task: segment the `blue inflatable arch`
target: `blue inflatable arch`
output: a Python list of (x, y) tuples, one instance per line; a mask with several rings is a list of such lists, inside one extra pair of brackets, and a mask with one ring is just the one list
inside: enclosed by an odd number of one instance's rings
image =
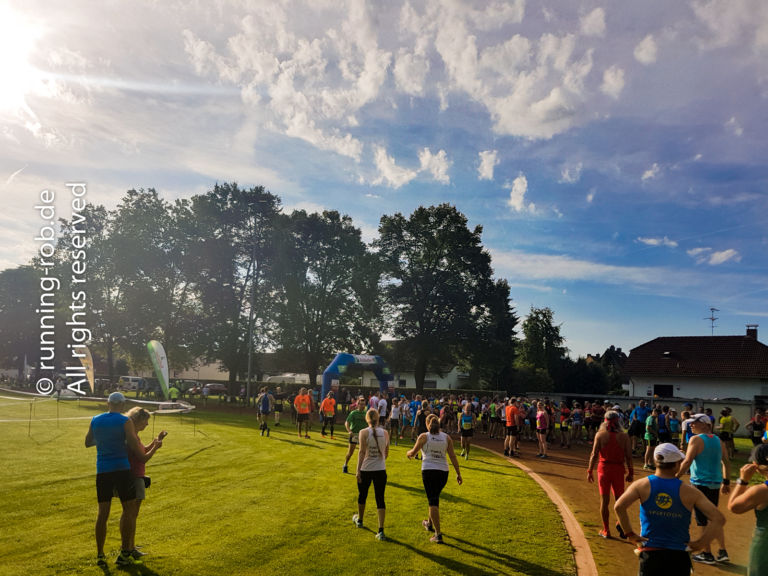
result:
[(357, 365), (372, 371), (378, 380), (381, 392), (387, 392), (393, 377), (387, 364), (380, 356), (368, 355), (355, 355), (347, 353), (339, 353), (323, 373), (321, 395), (321, 399), (325, 397), (330, 390), (337, 390), (340, 377), (346, 371), (348, 366), (353, 365)]

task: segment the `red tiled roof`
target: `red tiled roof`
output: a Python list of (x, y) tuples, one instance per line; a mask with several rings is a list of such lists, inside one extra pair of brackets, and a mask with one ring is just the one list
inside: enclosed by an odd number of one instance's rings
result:
[(627, 376), (669, 376), (768, 379), (768, 347), (750, 336), (700, 336), (698, 337), (660, 337), (632, 349), (624, 369)]

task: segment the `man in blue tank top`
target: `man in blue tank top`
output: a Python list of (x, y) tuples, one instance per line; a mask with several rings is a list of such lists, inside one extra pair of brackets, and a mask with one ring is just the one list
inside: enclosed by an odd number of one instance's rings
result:
[[(639, 576), (689, 576), (691, 572), (690, 550), (699, 550), (708, 546), (715, 534), (722, 529), (725, 519), (715, 505), (711, 503), (703, 493), (683, 483), (677, 476), (685, 455), (672, 443), (662, 443), (654, 449), (655, 474), (634, 482), (615, 503), (615, 510), (627, 539), (638, 546), (636, 553), (640, 559)], [(695, 506), (709, 521), (699, 540), (689, 541), (689, 527), (691, 519), (691, 511)], [(636, 502), (640, 500), (640, 515), (641, 535), (634, 534), (627, 510)]]
[[(726, 446), (722, 444), (719, 438), (712, 433), (712, 422), (708, 415), (701, 413), (694, 415), (687, 421), (693, 435), (690, 439), (685, 457), (677, 475), (681, 479), (690, 468), (692, 486), (704, 494), (714, 505), (718, 506), (721, 487), (723, 494), (728, 494), (730, 490), (730, 463)], [(719, 550), (716, 557), (712, 554), (711, 545), (693, 557), (694, 561), (706, 564), (712, 564), (729, 561), (724, 539), (724, 533), (722, 527), (715, 535), (714, 539), (719, 542)], [(696, 508), (696, 524), (703, 527), (707, 525), (707, 518)]]
[(135, 504), (135, 482), (130, 470), (128, 450), (145, 458), (145, 452), (140, 446), (132, 420), (121, 413), (125, 404), (125, 396), (117, 391), (108, 397), (108, 412), (97, 415), (92, 420), (85, 439), (85, 447), (97, 446), (97, 473), (96, 480), (98, 507), (98, 514), (95, 529), (97, 549), (97, 563), (101, 566), (107, 565), (104, 547), (112, 498), (115, 492), (120, 498), (123, 510), (120, 522), (122, 549), (115, 562), (119, 565), (142, 564), (138, 554), (134, 554), (130, 547), (136, 527), (136, 517), (138, 510)]

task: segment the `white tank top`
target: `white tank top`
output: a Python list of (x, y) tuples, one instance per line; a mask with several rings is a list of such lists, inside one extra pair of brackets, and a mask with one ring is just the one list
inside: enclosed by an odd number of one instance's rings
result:
[(375, 430), (369, 426), (365, 431), (368, 435), (367, 442), (367, 449), (360, 470), (363, 471), (375, 471), (386, 470), (384, 454), (386, 440), (384, 430), (378, 427)]
[(427, 432), (427, 440), (421, 451), (422, 453), (422, 470), (434, 470), (449, 471), (448, 463), (446, 459), (447, 445), (447, 441), (448, 437), (446, 433), (440, 431), (437, 435)]

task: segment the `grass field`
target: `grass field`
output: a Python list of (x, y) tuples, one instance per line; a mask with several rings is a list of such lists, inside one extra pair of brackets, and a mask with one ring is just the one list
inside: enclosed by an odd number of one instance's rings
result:
[[(461, 460), (464, 485), (458, 486), (452, 476), (441, 500), (441, 515), (446, 545), (431, 544), (421, 525), (427, 508), (420, 477), (420, 462), (406, 460), (407, 445), (393, 446), (388, 462), (386, 533), (390, 542), (375, 542), (375, 505), (371, 489), (363, 530), (352, 525), (357, 495), (354, 475), (341, 473), (347, 439), (340, 433), (335, 441), (323, 439), (315, 422), (311, 440), (299, 439), (290, 424), (272, 429), (271, 438), (260, 437), (254, 414), (246, 410), (241, 415), (210, 412), (156, 416), (141, 436), (146, 442), (162, 428), (170, 431), (164, 446), (146, 466), (153, 482), (139, 516), (136, 540), (147, 554), (144, 566), (126, 570), (113, 565), (119, 546), (119, 501), (115, 498), (105, 547), (111, 563), (102, 573), (130, 572), (143, 575), (363, 574), (489, 574), (554, 576), (576, 574), (570, 544), (556, 509), (532, 480), (497, 456), (475, 449), (469, 462)], [(13, 399), (6, 393), (0, 394), (0, 430), (3, 440), (0, 460), (7, 473), (0, 495), (0, 575), (102, 574), (95, 562), (94, 523), (96, 515), (95, 482), (95, 449), (83, 447), (90, 417), (104, 410), (106, 405), (72, 401)]]

